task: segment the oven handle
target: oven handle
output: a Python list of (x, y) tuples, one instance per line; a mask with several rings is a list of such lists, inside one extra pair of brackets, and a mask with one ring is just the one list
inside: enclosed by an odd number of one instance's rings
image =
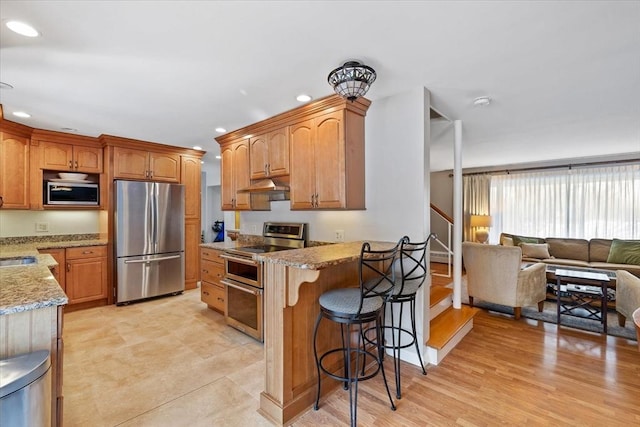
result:
[(262, 290), (256, 288), (252, 289), (248, 289), (242, 285), (238, 285), (230, 281), (222, 279), (220, 283), (241, 291), (252, 294), (258, 296), (262, 295)]
[(251, 258), (244, 258), (236, 256), (225, 254), (224, 252), (219, 256), (223, 259), (248, 265), (258, 265), (257, 261), (256, 261)]

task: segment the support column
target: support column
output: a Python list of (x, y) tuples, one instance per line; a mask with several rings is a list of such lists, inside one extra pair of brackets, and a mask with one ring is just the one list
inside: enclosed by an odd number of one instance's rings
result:
[(463, 191), (462, 190), (462, 124), (460, 120), (454, 120), (454, 157), (453, 186), (453, 306), (456, 310), (461, 308), (461, 283), (462, 261), (462, 254), (461, 250), (463, 217), (462, 206)]

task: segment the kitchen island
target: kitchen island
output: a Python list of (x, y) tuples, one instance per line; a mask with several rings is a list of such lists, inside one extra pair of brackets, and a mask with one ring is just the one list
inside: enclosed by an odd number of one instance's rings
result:
[(107, 244), (104, 240), (98, 239), (80, 240), (32, 241), (28, 238), (3, 238), (0, 245), (0, 259), (23, 257), (35, 257), (37, 263), (0, 268), (0, 337), (0, 359), (10, 358), (14, 356), (39, 350), (49, 350), (51, 359), (52, 397), (51, 405), (52, 415), (51, 426), (61, 426), (63, 409), (62, 381), (63, 365), (63, 341), (62, 337), (63, 317), (63, 308), (68, 302), (68, 298), (50, 270), (58, 266), (58, 262), (49, 254), (41, 254), (38, 250), (43, 249), (90, 246), (98, 244)]
[[(285, 425), (312, 406), (316, 399), (317, 376), (313, 350), (313, 332), (316, 319), (320, 310), (318, 299), (320, 295), (332, 289), (358, 286), (358, 267), (363, 241), (319, 246), (256, 255), (255, 259), (263, 263), (265, 330), (265, 387), (260, 400), (260, 413), (277, 424)], [(318, 350), (320, 354), (328, 349), (340, 346), (340, 330), (338, 324), (331, 322), (322, 322), (318, 334)], [(340, 384), (335, 381), (322, 381), (322, 395), (326, 394)], [(397, 243), (385, 242), (370, 242), (373, 250), (392, 248)], [(337, 372), (341, 361), (337, 359), (332, 362)]]

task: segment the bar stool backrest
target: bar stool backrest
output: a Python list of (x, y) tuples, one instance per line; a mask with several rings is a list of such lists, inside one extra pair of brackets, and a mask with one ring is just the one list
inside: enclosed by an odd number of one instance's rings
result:
[(394, 291), (394, 295), (403, 295), (405, 289), (409, 291), (409, 284), (412, 293), (416, 292), (422, 285), (426, 279), (427, 275), (427, 262), (426, 257), (429, 238), (421, 242), (410, 242), (409, 236), (404, 236), (401, 240), (400, 256), (396, 268), (399, 272), (400, 283), (399, 288)]
[(377, 250), (372, 249), (369, 242), (363, 243), (360, 256), (359, 275), (360, 292), (361, 296), (358, 314), (361, 312), (364, 299), (378, 296), (382, 296), (386, 300), (389, 296), (396, 282), (396, 272), (394, 266), (398, 257), (402, 242), (402, 238), (395, 246), (389, 249)]

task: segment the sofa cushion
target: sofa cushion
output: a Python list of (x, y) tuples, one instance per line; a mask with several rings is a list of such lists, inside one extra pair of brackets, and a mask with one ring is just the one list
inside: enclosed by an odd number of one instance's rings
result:
[(543, 243), (546, 241), (545, 240), (541, 238), (524, 236), (513, 235), (512, 238), (514, 246), (519, 246), (521, 242), (522, 243)]
[(522, 250), (522, 256), (526, 258), (533, 258), (542, 259), (551, 258), (549, 251), (549, 245), (546, 243), (539, 244), (531, 243), (520, 243), (519, 245)]
[(613, 240), (607, 260), (608, 263), (640, 265), (640, 240), (627, 240), (613, 239)]
[(587, 262), (589, 261), (589, 241), (583, 239), (565, 238), (546, 238), (545, 240), (549, 245), (549, 254), (555, 258), (568, 259), (577, 260)]
[(546, 264), (564, 266), (587, 267), (592, 266), (588, 262), (572, 259), (552, 258), (554, 259), (545, 259), (541, 261)]
[(610, 249), (612, 243), (612, 239), (600, 239), (594, 238), (589, 241), (589, 262), (606, 262), (608, 258)]
[(599, 262), (590, 263), (590, 267), (599, 269), (610, 270), (625, 270), (638, 277), (640, 277), (640, 266), (636, 265), (628, 264), (618, 264)]

